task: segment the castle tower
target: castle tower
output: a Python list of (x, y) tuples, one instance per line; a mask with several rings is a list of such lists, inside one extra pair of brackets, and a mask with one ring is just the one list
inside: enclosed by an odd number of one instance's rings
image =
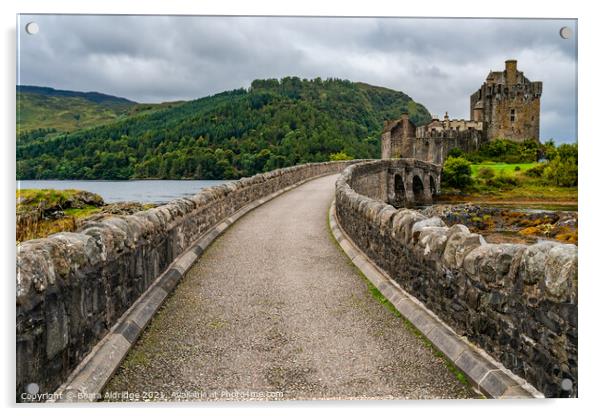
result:
[(542, 91), (542, 82), (530, 82), (518, 68), (516, 60), (506, 60), (504, 71), (495, 72), (491, 71), (479, 90), (472, 94), (470, 98), (470, 115), (473, 120), (485, 122), (486, 139), (491, 140), (502, 138), (517, 141), (522, 141), (532, 139), (539, 140), (540, 126), (540, 99)]

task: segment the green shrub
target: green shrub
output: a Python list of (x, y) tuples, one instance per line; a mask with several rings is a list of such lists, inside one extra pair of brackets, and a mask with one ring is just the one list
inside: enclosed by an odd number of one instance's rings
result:
[(499, 171), (497, 176), (496, 177), (498, 183), (506, 185), (512, 185), (514, 186), (518, 184), (518, 180), (515, 176), (511, 175), (505, 170), (504, 169)]
[(518, 185), (518, 179), (513, 176), (508, 174), (506, 170), (502, 170), (494, 177), (486, 180), (486, 184), (491, 187), (502, 188), (507, 188), (512, 187)]
[(448, 186), (459, 189), (464, 189), (472, 184), (471, 169), (471, 165), (469, 161), (460, 157), (448, 157), (444, 164), (442, 172), (442, 180), (445, 185)]
[(495, 175), (495, 173), (493, 169), (489, 167), (482, 167), (478, 170), (477, 175), (478, 177), (485, 180), (492, 179)]
[(353, 157), (346, 154), (345, 152), (341, 151), (336, 153), (330, 154), (330, 161), (334, 161), (351, 160), (353, 159)]
[(540, 163), (526, 170), (525, 173), (527, 176), (532, 177), (538, 178), (542, 177), (546, 165), (542, 163)]
[(528, 163), (536, 161), (544, 152), (544, 147), (538, 142), (534, 140), (529, 140), (522, 142), (518, 142), (502, 139), (497, 139), (485, 143), (477, 150), (466, 155), (466, 158), (475, 163), (481, 163), (486, 160), (492, 160), (498, 163), (502, 162), (511, 164), (516, 163)]
[(461, 157), (465, 157), (465, 153), (460, 149), (456, 147), (454, 148), (452, 148), (448, 153), (448, 157), (454, 157), (456, 158)]
[(562, 159), (559, 153), (551, 162), (549, 162), (543, 171), (543, 177), (552, 184), (563, 187), (577, 186), (578, 180), (578, 167), (576, 158), (570, 157), (567, 159)]

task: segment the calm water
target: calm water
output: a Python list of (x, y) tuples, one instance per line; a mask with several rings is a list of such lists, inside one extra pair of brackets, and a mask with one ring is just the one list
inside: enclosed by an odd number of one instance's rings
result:
[(174, 199), (193, 195), (205, 188), (229, 182), (225, 180), (141, 180), (119, 181), (96, 181), (74, 180), (24, 180), (17, 182), (17, 189), (55, 189), (59, 190), (70, 189), (84, 190), (98, 194), (108, 203), (127, 201), (134, 201), (146, 203), (165, 203)]

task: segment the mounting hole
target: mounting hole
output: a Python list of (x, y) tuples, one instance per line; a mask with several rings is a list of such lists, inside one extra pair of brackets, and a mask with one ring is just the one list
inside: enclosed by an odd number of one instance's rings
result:
[(565, 391), (571, 391), (573, 387), (573, 383), (571, 379), (566, 378), (561, 381), (561, 389)]
[(571, 28), (564, 26), (566, 27), (562, 27), (559, 32), (561, 38), (565, 39), (569, 39), (572, 35), (572, 30)]
[(30, 22), (26, 24), (25, 29), (25, 30), (28, 34), (33, 35), (37, 34), (39, 31), (39, 27), (37, 23), (35, 22)]
[(35, 383), (28, 383), (26, 387), (26, 392), (31, 395), (35, 395), (39, 393), (39, 385)]

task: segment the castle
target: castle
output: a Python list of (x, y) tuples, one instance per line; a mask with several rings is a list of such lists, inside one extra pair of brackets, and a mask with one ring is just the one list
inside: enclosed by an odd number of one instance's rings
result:
[(381, 154), (383, 159), (396, 158), (414, 158), (435, 163), (442, 164), (449, 151), (454, 148), (467, 152), (477, 150), (482, 143), (499, 138), (520, 142), (531, 139), (539, 141), (540, 101), (542, 90), (542, 82), (536, 81), (532, 82), (524, 76), (523, 72), (517, 70), (517, 60), (506, 60), (504, 71), (491, 71), (479, 89), (470, 96), (470, 120), (450, 119), (446, 112), (443, 121), (435, 117), (426, 125), (416, 126), (410, 121), (407, 114), (402, 114), (401, 119), (385, 122), (381, 140)]

